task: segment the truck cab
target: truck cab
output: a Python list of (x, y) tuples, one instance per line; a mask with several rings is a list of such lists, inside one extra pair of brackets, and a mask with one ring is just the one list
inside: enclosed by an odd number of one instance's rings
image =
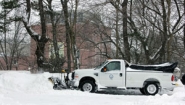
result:
[(132, 65), (125, 61), (126, 60), (118, 59), (112, 59), (106, 61), (99, 66), (96, 67), (91, 69), (78, 69), (73, 71), (72, 76), (73, 80), (72, 81), (73, 87), (79, 88), (83, 91), (95, 92), (96, 91), (102, 89), (114, 89), (118, 90), (133, 89), (140, 89), (141, 93), (148, 95), (154, 95), (158, 93), (159, 89), (164, 88), (169, 89), (173, 89), (173, 83), (172, 83), (174, 80), (172, 71), (176, 68), (177, 64), (165, 63), (166, 64), (156, 65)]
[(97, 71), (98, 71), (98, 77), (97, 75), (98, 82), (101, 86), (106, 87), (114, 87), (125, 88), (125, 64), (124, 60), (111, 60), (113, 61), (108, 61), (104, 63), (104, 65), (98, 68), (93, 69)]

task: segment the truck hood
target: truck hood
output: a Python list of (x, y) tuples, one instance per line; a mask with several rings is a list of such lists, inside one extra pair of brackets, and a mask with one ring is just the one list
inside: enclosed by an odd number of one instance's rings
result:
[(75, 72), (92, 72), (96, 71), (92, 68), (93, 69), (77, 69), (73, 71)]

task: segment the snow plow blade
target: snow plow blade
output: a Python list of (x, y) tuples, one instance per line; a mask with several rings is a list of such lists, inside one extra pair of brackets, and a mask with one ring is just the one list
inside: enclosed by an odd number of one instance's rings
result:
[(67, 89), (67, 86), (63, 84), (61, 80), (57, 77), (49, 77), (48, 80), (52, 82), (53, 86), (54, 91), (55, 90), (58, 90)]

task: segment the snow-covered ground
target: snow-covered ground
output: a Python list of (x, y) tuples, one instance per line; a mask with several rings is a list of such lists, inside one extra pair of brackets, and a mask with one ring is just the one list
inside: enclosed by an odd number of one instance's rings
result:
[(165, 94), (161, 95), (158, 94), (154, 96), (146, 96), (142, 95), (139, 91), (132, 90), (128, 91), (116, 92), (106, 92), (92, 93), (82, 92), (78, 90), (54, 90), (52, 89), (53, 85), (49, 80), (48, 82), (48, 77), (53, 76), (61, 76), (58, 74), (52, 74), (48, 73), (38, 74), (31, 74), (28, 72), (22, 71), (16, 72), (18, 71), (2, 72), (0, 70), (0, 105), (184, 105), (185, 103), (185, 89), (179, 80), (179, 84), (174, 90), (172, 94), (170, 95)]

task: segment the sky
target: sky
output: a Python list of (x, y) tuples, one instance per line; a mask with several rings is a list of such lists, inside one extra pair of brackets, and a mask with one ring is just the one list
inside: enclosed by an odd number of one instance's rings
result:
[(107, 92), (101, 91), (103, 92), (93, 93), (83, 92), (79, 90), (54, 90), (52, 89), (53, 85), (49, 80), (48, 82), (48, 78), (52, 76), (61, 78), (61, 74), (52, 74), (47, 72), (40, 74), (31, 74), (30, 72), (26, 71), (3, 71), (5, 72), (0, 71), (0, 105), (184, 105), (185, 101), (185, 89), (181, 82), (179, 81), (178, 80), (178, 85), (174, 90), (173, 92), (163, 92), (163, 94), (157, 94), (154, 96), (145, 96), (141, 94), (138, 90), (129, 90), (113, 92)]

